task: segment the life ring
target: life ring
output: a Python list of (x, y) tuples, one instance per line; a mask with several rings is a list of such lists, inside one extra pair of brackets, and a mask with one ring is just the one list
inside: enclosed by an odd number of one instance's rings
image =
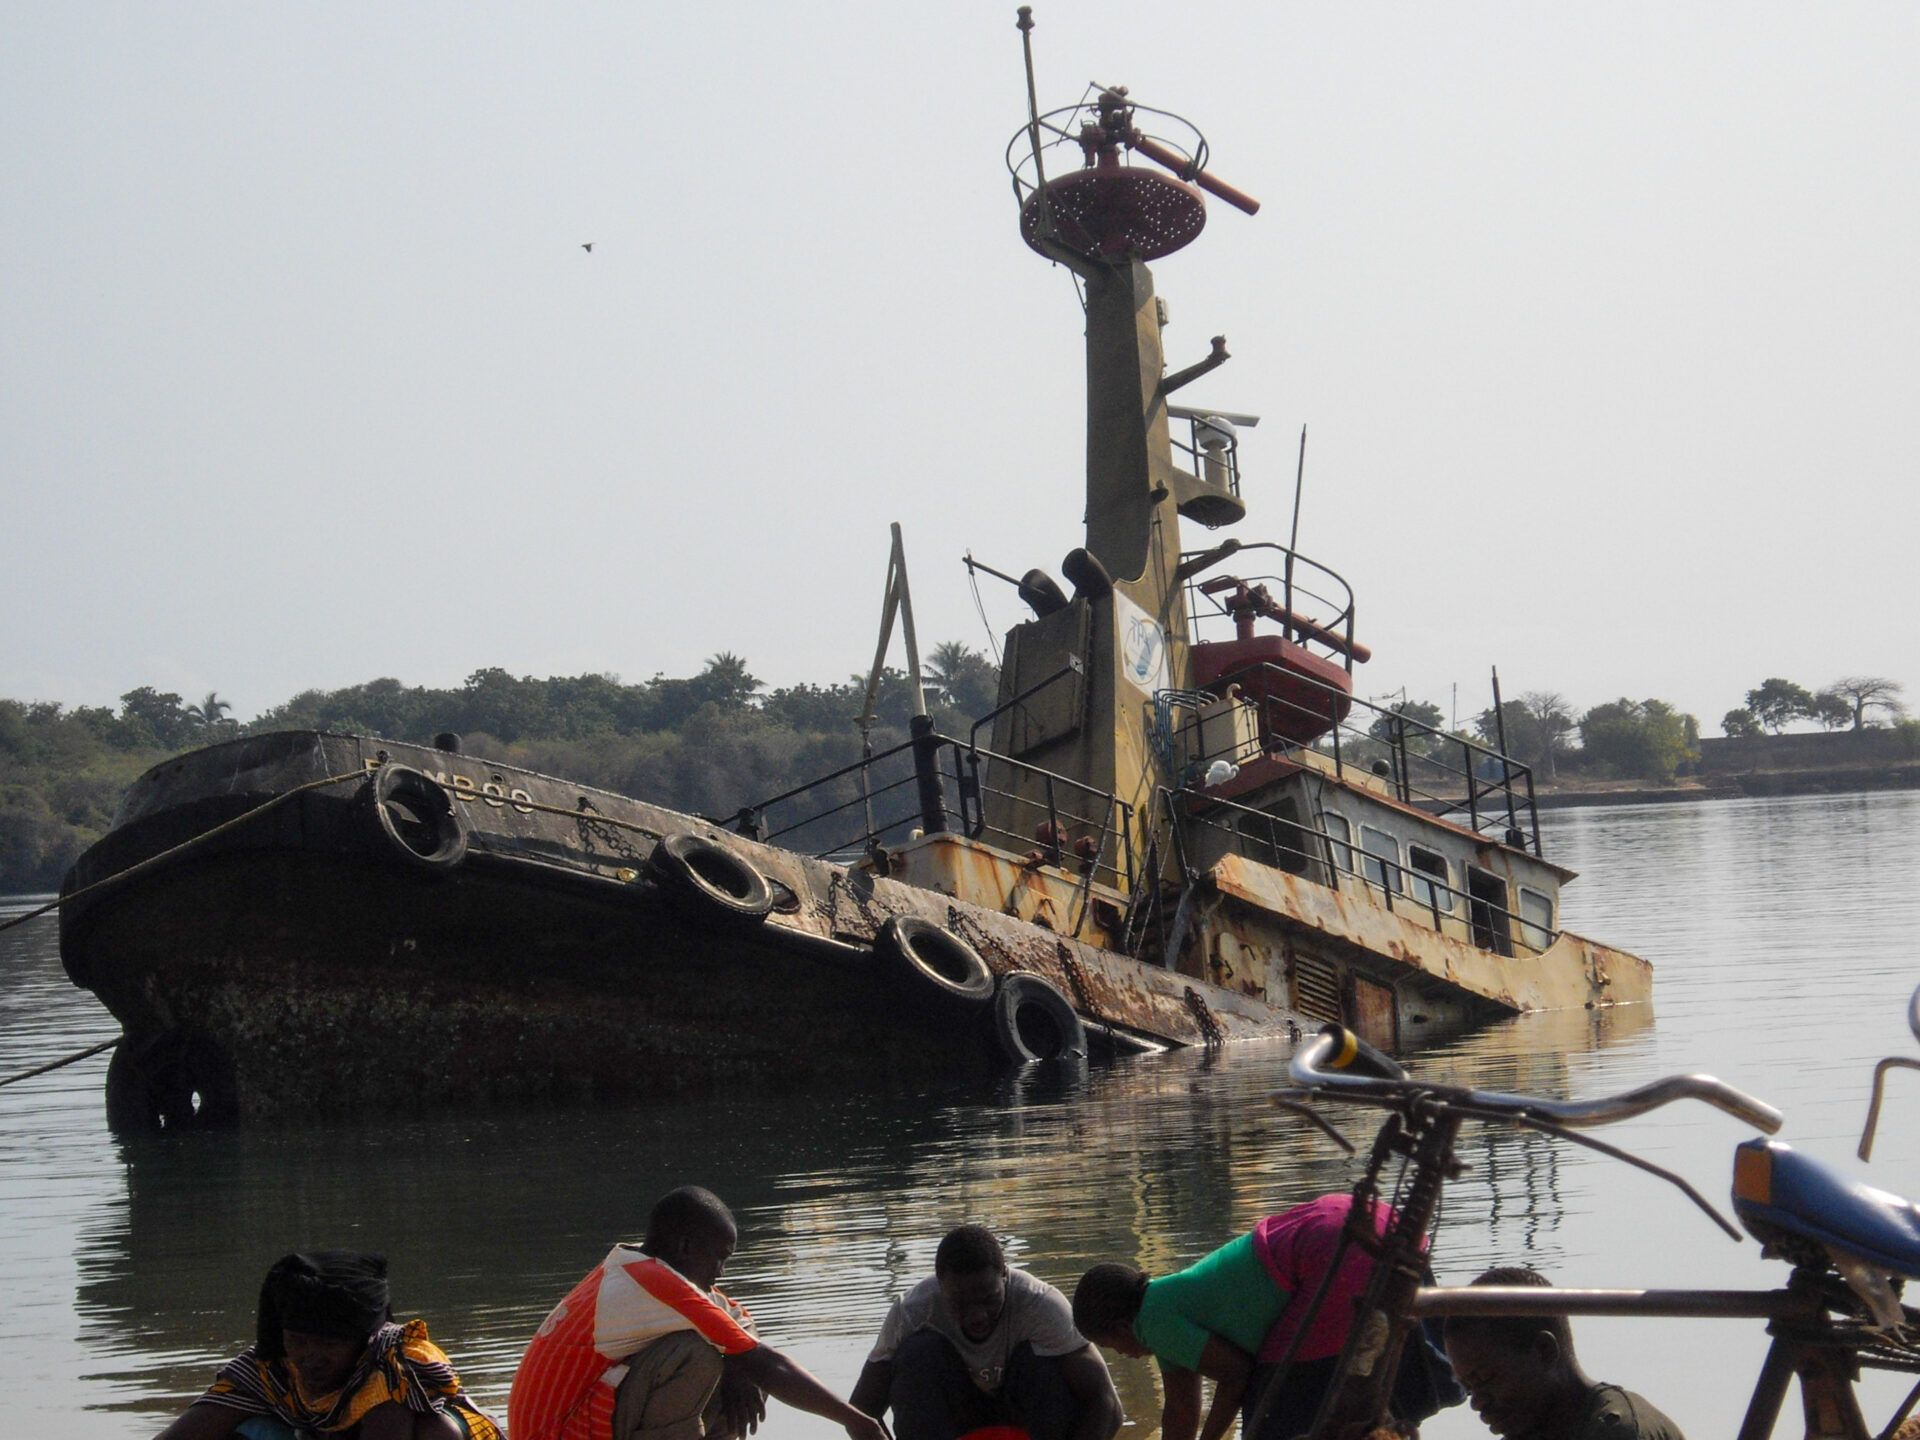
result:
[(759, 921), (773, 908), (774, 898), (770, 884), (749, 862), (728, 848), (688, 831), (663, 838), (649, 857), (653, 870), (682, 895), (740, 920)]
[(1086, 1055), (1088, 1046), (1084, 1026), (1075, 1010), (1058, 989), (1038, 975), (1016, 971), (1000, 977), (992, 1006), (993, 1034), (1002, 1052), (1016, 1064)]
[(875, 938), (876, 953), (889, 963), (892, 973), (915, 991), (969, 1007), (983, 1005), (993, 996), (993, 975), (985, 961), (970, 944), (947, 929), (915, 916), (895, 916), (886, 921)]
[(434, 871), (449, 871), (462, 863), (468, 851), (467, 823), (447, 789), (424, 772), (388, 762), (375, 771), (364, 793), (378, 833), (384, 843), (408, 863)]

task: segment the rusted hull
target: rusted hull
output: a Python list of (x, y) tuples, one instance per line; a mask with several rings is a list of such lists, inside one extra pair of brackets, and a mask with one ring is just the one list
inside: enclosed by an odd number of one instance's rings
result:
[(1502, 954), (1384, 909), (1363, 890), (1342, 891), (1228, 855), (1212, 870), (1213, 894), (1200, 941), (1208, 978), (1225, 986), (1271, 996), (1281, 993), (1316, 1019), (1345, 1019), (1377, 1043), (1398, 1047), (1494, 1015), (1646, 1004), (1652, 999), (1652, 967), (1642, 958), (1565, 931), (1541, 954)]
[[(881, 1085), (1003, 1064), (983, 1013), (954, 1011), (908, 989), (875, 941), (888, 918), (917, 914), (967, 939), (995, 972), (1026, 971), (1047, 978), (1078, 1010), (1096, 1047), (1195, 1044), (1298, 1031), (1286, 1008), (1157, 968), (967, 900), (755, 843), (684, 815), (554, 779), (416, 747), (356, 737), (297, 733), (244, 740), (170, 761), (135, 784), (114, 830), (76, 863), (66, 890), (110, 882), (63, 907), (62, 952), (72, 979), (98, 994), (126, 1028), (121, 1083), (132, 1065), (146, 1091), (194, 1090), (210, 1113), (258, 1119), (289, 1113), (407, 1110), (535, 1099), (586, 1100), (765, 1084)], [(365, 795), (371, 766), (403, 764), (437, 776), (459, 799), (470, 842), (463, 863), (438, 872), (413, 863), (380, 833)], [(688, 831), (728, 847), (772, 882), (779, 905), (758, 923), (717, 913), (667, 882), (647, 862), (663, 837)], [(301, 785), (344, 775), (207, 841), (194, 838)], [(185, 853), (118, 882), (109, 878), (182, 842)]]

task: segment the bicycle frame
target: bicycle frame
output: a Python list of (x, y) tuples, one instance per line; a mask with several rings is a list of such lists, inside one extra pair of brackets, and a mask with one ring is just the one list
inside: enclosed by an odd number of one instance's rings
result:
[[(1299, 1049), (1289, 1072), (1297, 1088), (1277, 1098), (1285, 1108), (1310, 1114), (1325, 1129), (1332, 1130), (1304, 1101), (1334, 1099), (1380, 1106), (1389, 1112), (1375, 1140), (1340, 1246), (1359, 1244), (1376, 1262), (1325, 1399), (1309, 1432), (1310, 1440), (1360, 1440), (1389, 1424), (1388, 1402), (1404, 1345), (1420, 1321), (1454, 1315), (1629, 1315), (1650, 1318), (1765, 1319), (1773, 1341), (1748, 1406), (1738, 1440), (1769, 1440), (1794, 1378), (1799, 1378), (1808, 1436), (1826, 1440), (1887, 1440), (1920, 1402), (1917, 1384), (1879, 1432), (1868, 1429), (1853, 1388), (1862, 1367), (1920, 1374), (1920, 1312), (1903, 1306), (1903, 1325), (1872, 1329), (1872, 1317), (1818, 1245), (1786, 1243), (1773, 1247), (1794, 1265), (1786, 1287), (1769, 1290), (1571, 1290), (1524, 1287), (1422, 1287), (1427, 1245), (1443, 1184), (1462, 1170), (1453, 1145), (1464, 1119), (1506, 1120), (1589, 1146), (1665, 1176), (1737, 1237), (1737, 1232), (1681, 1178), (1567, 1128), (1602, 1124), (1682, 1098), (1702, 1099), (1771, 1134), (1780, 1126), (1778, 1111), (1706, 1077), (1676, 1077), (1598, 1101), (1564, 1102), (1412, 1082), (1396, 1063), (1334, 1026)], [(1384, 1234), (1374, 1234), (1371, 1217), (1383, 1170), (1395, 1155), (1406, 1161), (1393, 1219)]]

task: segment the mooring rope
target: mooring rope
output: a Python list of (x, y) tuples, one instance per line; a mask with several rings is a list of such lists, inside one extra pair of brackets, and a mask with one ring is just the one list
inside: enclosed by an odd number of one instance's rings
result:
[(345, 781), (363, 778), (369, 773), (364, 768), (303, 783), (235, 817), (134, 865), (57, 898), (50, 902), (0, 923), (0, 933), (46, 914), (69, 902), (98, 889), (127, 880), (241, 825), (256, 819), (302, 793)]
[(0, 1088), (5, 1086), (59, 1069), (111, 1049), (119, 1043), (119, 1037), (115, 1037), (64, 1057), (23, 1072), (0, 1079)]

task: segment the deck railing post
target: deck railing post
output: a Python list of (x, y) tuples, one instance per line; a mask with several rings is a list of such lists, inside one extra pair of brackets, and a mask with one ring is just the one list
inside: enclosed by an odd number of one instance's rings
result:
[(919, 804), (925, 834), (943, 833), (949, 829), (943, 786), (938, 766), (938, 753), (941, 743), (933, 717), (925, 715), (914, 715), (910, 722)]
[(1056, 796), (1054, 777), (1050, 771), (1046, 776), (1045, 785), (1049, 837), (1046, 847), (1054, 863), (1059, 865), (1061, 858), (1061, 831)]

